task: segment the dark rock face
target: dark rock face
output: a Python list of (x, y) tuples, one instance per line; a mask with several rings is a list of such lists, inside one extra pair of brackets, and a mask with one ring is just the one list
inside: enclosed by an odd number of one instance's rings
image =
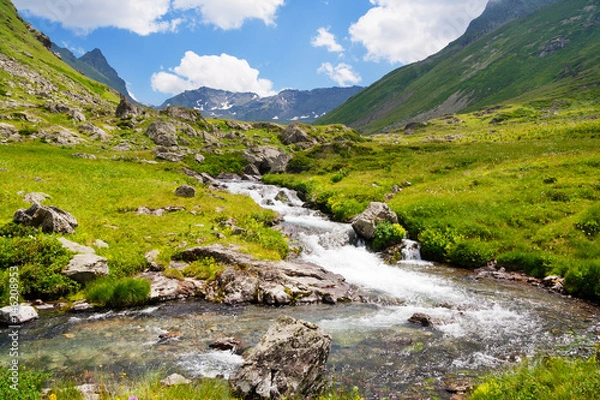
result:
[(74, 233), (74, 228), (78, 226), (78, 223), (75, 217), (69, 213), (56, 207), (39, 205), (39, 203), (34, 203), (28, 210), (21, 209), (16, 212), (12, 220), (16, 223), (34, 227), (41, 228), (44, 233), (64, 233), (69, 234)]
[(230, 382), (236, 393), (245, 399), (278, 399), (284, 397), (310, 394), (318, 391), (325, 364), (329, 356), (331, 343), (331, 337), (316, 325), (306, 322), (297, 320), (283, 315), (268, 331)]
[(191, 198), (195, 197), (196, 193), (196, 189), (191, 186), (187, 185), (182, 185), (175, 190), (175, 195), (180, 197)]
[(353, 228), (358, 235), (366, 239), (371, 240), (375, 237), (375, 230), (378, 223), (383, 222), (398, 223), (397, 215), (391, 210), (387, 204), (378, 202), (372, 202), (363, 213), (354, 218), (352, 225)]
[(121, 95), (121, 100), (116, 110), (116, 117), (121, 118), (132, 118), (144, 114), (144, 110), (140, 107), (132, 103), (123, 95)]

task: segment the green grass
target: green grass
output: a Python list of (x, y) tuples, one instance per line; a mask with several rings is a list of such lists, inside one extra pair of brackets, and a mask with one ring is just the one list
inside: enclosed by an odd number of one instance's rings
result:
[[(90, 247), (98, 238), (109, 244), (109, 249), (97, 249), (98, 254), (108, 259), (112, 278), (130, 276), (146, 268), (145, 253), (150, 250), (159, 250), (161, 263), (167, 263), (179, 248), (223, 242), (239, 245), (242, 250), (264, 259), (282, 259), (289, 250), (284, 238), (267, 225), (276, 217), (272, 211), (263, 210), (249, 198), (207, 189), (179, 172), (179, 167), (169, 163), (150, 165), (132, 161), (113, 160), (108, 153), (97, 152), (99, 160), (88, 160), (71, 157), (72, 153), (86, 150), (83, 148), (64, 148), (31, 142), (0, 147), (0, 200), (3, 206), (0, 210), (0, 225), (9, 223), (17, 209), (30, 207), (18, 192), (43, 192), (52, 196), (43, 204), (56, 206), (69, 212), (77, 218), (80, 227), (68, 239)], [(53, 242), (56, 252), (62, 251), (55, 240), (58, 235), (39, 235), (37, 242), (26, 238), (0, 238), (0, 262), (2, 269), (9, 268), (19, 254), (12, 244), (15, 240), (28, 242), (27, 246), (38, 246)], [(141, 206), (153, 209), (169, 207), (185, 207), (180, 211), (166, 213), (162, 216), (140, 215), (135, 211)], [(58, 259), (59, 253), (49, 259), (19, 263), (46, 268), (56, 265), (59, 270), (68, 260)], [(180, 184), (191, 184), (197, 187), (197, 197), (190, 199), (175, 196), (174, 191)], [(241, 235), (235, 235), (220, 226), (219, 221), (231, 219), (246, 232)], [(226, 239), (218, 239), (217, 232), (226, 235)], [(62, 260), (60, 265), (54, 263)]]
[(600, 365), (595, 357), (588, 360), (579, 359), (547, 358), (537, 362), (527, 362), (513, 370), (497, 375), (490, 376), (475, 388), (470, 398), (472, 400), (524, 400), (528, 399), (543, 400), (582, 399), (591, 400), (600, 399)]
[(114, 279), (107, 278), (95, 280), (86, 286), (86, 298), (91, 303), (103, 307), (120, 308), (138, 306), (146, 304), (149, 300), (150, 288), (150, 282), (141, 278), (136, 278), (124, 277), (126, 278)]

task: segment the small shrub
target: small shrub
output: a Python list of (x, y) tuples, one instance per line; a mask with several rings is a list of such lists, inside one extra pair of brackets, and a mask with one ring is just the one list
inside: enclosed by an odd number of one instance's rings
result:
[(341, 168), (338, 172), (331, 177), (331, 181), (332, 183), (336, 183), (340, 182), (343, 178), (347, 177), (350, 173), (350, 171), (344, 168)]
[(200, 260), (191, 263), (191, 264), (184, 268), (183, 273), (184, 276), (198, 279), (211, 281), (216, 279), (218, 273), (224, 270), (224, 267), (217, 262), (213, 257), (207, 257)]
[(580, 264), (572, 266), (565, 277), (565, 289), (570, 293), (578, 297), (593, 300), (600, 300), (600, 260), (592, 260), (590, 261), (580, 261)]
[(0, 399), (23, 400), (35, 400), (42, 399), (41, 393), (43, 383), (50, 378), (50, 374), (44, 372), (34, 371), (21, 365), (20, 365), (18, 373), (18, 383), (15, 383), (11, 378), (13, 377), (12, 372), (8, 368), (0, 367)]
[(455, 230), (448, 228), (427, 228), (419, 234), (418, 239), (421, 244), (421, 253), (424, 259), (433, 261), (444, 262), (448, 261), (448, 254), (453, 245), (461, 238)]
[(379, 251), (396, 244), (400, 243), (406, 236), (406, 231), (401, 225), (388, 222), (383, 222), (376, 225), (375, 236), (372, 243), (373, 250)]
[(290, 173), (297, 173), (306, 172), (311, 170), (312, 165), (314, 165), (314, 160), (313, 160), (304, 154), (298, 152), (288, 163), (287, 168), (286, 166), (286, 171)]
[(123, 278), (119, 279), (105, 278), (90, 283), (86, 289), (86, 297), (88, 301), (103, 307), (105, 306), (117, 308), (136, 306), (145, 304), (148, 301), (150, 292), (150, 283), (146, 279), (138, 278)]
[(173, 268), (167, 268), (167, 269), (163, 271), (163, 275), (168, 278), (183, 281), (185, 278), (183, 274), (180, 270)]
[(514, 271), (522, 271), (532, 276), (543, 278), (552, 270), (554, 263), (552, 257), (545, 253), (541, 253), (521, 250), (513, 250), (509, 252), (501, 254), (498, 258), (498, 266)]
[(465, 268), (473, 269), (481, 267), (485, 265), (494, 258), (494, 253), (489, 243), (477, 240), (461, 240), (451, 246), (448, 252), (449, 261), (458, 266)]
[(584, 233), (588, 238), (593, 239), (597, 237), (600, 232), (600, 203), (591, 207), (585, 211), (580, 219), (576, 224), (576, 228)]

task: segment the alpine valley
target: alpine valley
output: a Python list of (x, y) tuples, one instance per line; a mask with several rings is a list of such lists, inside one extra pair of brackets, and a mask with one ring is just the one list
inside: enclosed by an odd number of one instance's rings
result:
[(0, 399), (322, 399), (600, 399), (600, 2), (596, 0), (492, 0), (463, 36), (425, 60), (398, 68), (368, 87), (286, 90), (271, 98), (204, 88), (183, 92), (154, 109), (131, 100), (125, 83), (98, 48), (78, 58), (27, 23), (9, 0), (0, 1)]

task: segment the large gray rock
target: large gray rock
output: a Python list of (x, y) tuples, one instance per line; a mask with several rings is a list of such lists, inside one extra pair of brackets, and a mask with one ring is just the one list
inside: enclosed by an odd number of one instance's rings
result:
[(161, 272), (152, 271), (148, 271), (139, 275), (139, 277), (146, 279), (150, 282), (151, 286), (150, 297), (150, 301), (157, 302), (168, 301), (178, 299), (183, 299), (193, 297), (202, 296), (203, 290), (205, 286), (204, 282), (187, 278), (182, 281), (175, 279), (165, 277)]
[(310, 136), (302, 127), (300, 123), (292, 123), (281, 133), (280, 138), (281, 142), (287, 145), (297, 143), (314, 143), (315, 139)]
[(185, 156), (184, 152), (178, 151), (172, 151), (168, 148), (161, 146), (157, 146), (153, 152), (156, 158), (159, 159), (172, 162), (178, 162), (182, 161)]
[(378, 202), (371, 202), (365, 211), (353, 219), (352, 226), (356, 233), (360, 236), (371, 241), (375, 236), (376, 224), (383, 222), (398, 223), (398, 219), (396, 213), (391, 210), (387, 204)]
[(230, 382), (236, 393), (245, 399), (277, 399), (285, 397), (304, 395), (318, 392), (321, 387), (321, 380), (325, 364), (329, 356), (331, 343), (331, 336), (315, 325), (307, 322), (301, 321), (282, 315), (270, 328), (235, 375), (231, 378)]
[(56, 207), (48, 206), (44, 206), (38, 203), (34, 203), (29, 209), (19, 209), (14, 215), (13, 220), (15, 223), (41, 228), (44, 233), (64, 233), (69, 234), (74, 233), (74, 228), (78, 226), (78, 223), (75, 217), (69, 213)]
[(90, 135), (90, 139), (96, 141), (107, 142), (111, 140), (111, 135), (104, 130), (90, 123), (86, 123), (78, 127), (78, 130), (83, 133)]
[(330, 272), (315, 264), (296, 262), (273, 262), (257, 260), (232, 248), (217, 244), (215, 245), (197, 247), (185, 250), (177, 255), (177, 259), (188, 262), (192, 262), (206, 258), (212, 258), (224, 266), (224, 270), (212, 281), (209, 281), (203, 289), (205, 298), (210, 301), (228, 304), (259, 304), (279, 306), (294, 304), (307, 304), (324, 303), (333, 304), (340, 301), (350, 301), (353, 296), (352, 289), (342, 276)]
[(101, 276), (105, 276), (109, 274), (109, 268), (107, 263), (107, 259), (94, 254), (88, 254), (78, 254), (74, 256), (66, 267), (62, 271), (63, 274), (80, 283), (85, 284)]
[(251, 148), (244, 151), (244, 158), (251, 164), (253, 164), (257, 167), (261, 174), (270, 173), (285, 172), (288, 163), (292, 157), (292, 156), (288, 154), (282, 149), (270, 146), (260, 146)]
[(7, 138), (17, 133), (18, 132), (16, 128), (13, 125), (5, 123), (0, 123), (0, 137), (4, 137)]
[(154, 141), (155, 144), (168, 147), (173, 146), (177, 146), (178, 142), (177, 140), (176, 129), (175, 125), (168, 122), (157, 121), (153, 123), (147, 128), (146, 133), (147, 136)]
[(38, 314), (36, 310), (31, 306), (26, 304), (20, 304), (16, 306), (7, 306), (0, 309), (0, 323), (4, 323), (10, 325), (19, 325), (24, 323), (38, 318)]
[(120, 103), (117, 108), (115, 113), (116, 117), (124, 119), (127, 118), (133, 118), (144, 114), (144, 109), (130, 102), (125, 96), (121, 95), (120, 99)]

